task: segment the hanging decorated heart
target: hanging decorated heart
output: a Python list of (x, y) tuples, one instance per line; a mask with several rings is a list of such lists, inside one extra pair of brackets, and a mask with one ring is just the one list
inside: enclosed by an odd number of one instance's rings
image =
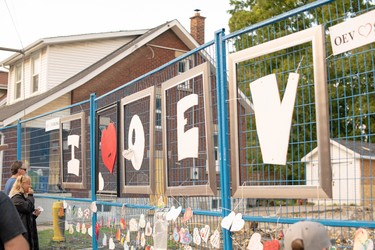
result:
[(121, 232), (119, 227), (116, 232), (115, 239), (119, 241), (120, 241), (121, 237)]
[(200, 235), (202, 239), (206, 244), (207, 242), (209, 237), (210, 231), (210, 227), (209, 225), (205, 225), (205, 227), (201, 228), (200, 233)]
[(92, 213), (96, 213), (97, 212), (97, 208), (95, 200), (94, 202), (92, 202), (90, 207), (92, 212)]
[(130, 232), (128, 229), (125, 240), (128, 244), (130, 241)]
[(82, 227), (81, 232), (82, 234), (86, 234), (87, 230), (85, 223), (82, 223)]
[(83, 212), (84, 216), (84, 218), (88, 219), (90, 215), (90, 211), (87, 207)]
[(180, 238), (180, 236), (176, 225), (173, 230), (173, 238), (175, 242), (179, 242)]
[(144, 214), (141, 214), (140, 216), (139, 223), (140, 224), (138, 224), (140, 228), (145, 228), (146, 224), (145, 218)]
[(226, 229), (229, 230), (232, 225), (234, 219), (236, 214), (232, 210), (232, 212), (223, 218), (221, 222), (221, 226)]
[(193, 233), (193, 240), (194, 244), (199, 245), (201, 244), (201, 237), (199, 231), (199, 229), (198, 228), (194, 228)]
[(107, 246), (107, 235), (104, 233), (102, 241), (102, 245), (105, 246)]
[(278, 240), (275, 239), (271, 241), (267, 241), (263, 243), (263, 250), (279, 250), (280, 248), (280, 244)]
[(237, 213), (232, 223), (231, 229), (230, 230), (231, 232), (235, 232), (241, 230), (244, 226), (245, 222), (242, 218), (242, 214), (241, 213)]
[(90, 226), (87, 231), (88, 231), (88, 234), (91, 238), (92, 236), (92, 230), (93, 230), (92, 226)]
[(142, 233), (141, 236), (141, 246), (144, 247), (145, 247), (146, 243), (145, 235), (143, 231)]
[(235, 214), (236, 213), (232, 211), (231, 213), (223, 218), (221, 222), (221, 226), (226, 229), (232, 231), (230, 232), (234, 232), (238, 231), (242, 229), (245, 223), (246, 222), (242, 219), (242, 215), (241, 213)]
[(122, 230), (126, 229), (126, 222), (124, 218), (121, 218), (120, 221), (120, 226)]
[(184, 222), (182, 223), (186, 222), (192, 218), (193, 214), (193, 212), (191, 208), (189, 207), (185, 209), (185, 211), (182, 222)]
[(109, 249), (111, 250), (115, 249), (115, 244), (112, 237), (109, 239)]
[(248, 250), (262, 250), (263, 248), (263, 244), (261, 242), (261, 235), (258, 233), (254, 233), (251, 237), (249, 243), (247, 247)]
[(192, 241), (192, 235), (190, 234), (188, 229), (181, 228), (179, 232), (180, 242), (180, 243), (185, 244), (190, 244)]
[(131, 220), (130, 218), (129, 225), (129, 229), (131, 232), (135, 232), (138, 231), (138, 224), (136, 220), (137, 219), (132, 218)]
[(170, 210), (168, 212), (166, 216), (166, 220), (168, 221), (172, 221), (171, 220), (175, 221), (180, 214), (182, 210), (182, 207), (180, 206), (177, 208), (174, 207), (176, 206), (172, 206)]
[(152, 234), (152, 228), (150, 222), (147, 222), (145, 230), (145, 235), (147, 236), (151, 236)]
[(101, 172), (99, 172), (98, 175), (98, 191), (102, 191), (104, 190), (105, 182), (103, 176)]
[(215, 230), (213, 234), (211, 235), (210, 240), (212, 246), (216, 249), (220, 249), (220, 234), (218, 230)]
[(358, 228), (355, 233), (354, 241), (353, 250), (373, 250), (374, 246), (373, 241), (370, 239), (369, 239), (367, 230), (363, 228)]
[(96, 239), (98, 242), (100, 229), (100, 224), (98, 223), (96, 223), (95, 230)]
[(80, 206), (78, 209), (78, 210), (77, 214), (78, 218), (82, 218), (83, 216), (83, 212)]

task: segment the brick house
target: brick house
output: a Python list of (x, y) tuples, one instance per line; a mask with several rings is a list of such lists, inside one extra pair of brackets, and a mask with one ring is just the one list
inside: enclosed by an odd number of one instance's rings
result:
[[(192, 33), (196, 35), (198, 40), (186, 31), (177, 20), (170, 21), (149, 30), (124, 31), (49, 38), (41, 39), (26, 47), (23, 54), (15, 54), (3, 61), (2, 64), (9, 68), (7, 105), (0, 109), (0, 123), (3, 127), (15, 124), (18, 119), (26, 119), (71, 105), (87, 99), (92, 92), (99, 96), (112, 90), (146, 73), (195, 48), (204, 43), (204, 18), (197, 13), (191, 19)], [(9, 176), (11, 162), (16, 159), (16, 145), (17, 141), (15, 130), (5, 129), (1, 131), (4, 142), (10, 146), (4, 152), (4, 158), (0, 160), (0, 167), (2, 169), (1, 188)], [(53, 168), (49, 162), (53, 161), (51, 152), (46, 152), (42, 155), (27, 155), (30, 150), (26, 148), (22, 157), (30, 160), (30, 165)], [(29, 124), (31, 133), (46, 126), (37, 123)], [(49, 145), (43, 145), (44, 148), (52, 148), (53, 136), (45, 139)], [(201, 24), (201, 27), (194, 27)]]

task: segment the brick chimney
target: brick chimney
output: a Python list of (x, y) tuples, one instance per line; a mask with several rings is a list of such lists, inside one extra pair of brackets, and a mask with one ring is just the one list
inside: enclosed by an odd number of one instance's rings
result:
[(204, 44), (205, 36), (205, 19), (206, 17), (201, 16), (199, 12), (201, 10), (197, 9), (195, 10), (195, 14), (194, 16), (189, 19), (191, 19), (190, 26), (190, 32), (192, 36), (200, 45)]

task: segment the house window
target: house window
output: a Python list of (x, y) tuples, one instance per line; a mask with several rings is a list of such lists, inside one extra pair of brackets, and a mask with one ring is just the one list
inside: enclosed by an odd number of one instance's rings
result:
[(19, 99), (21, 96), (22, 80), (22, 68), (21, 64), (17, 65), (16, 64), (15, 71), (15, 99)]
[(162, 113), (161, 108), (161, 98), (160, 96), (156, 96), (156, 110), (155, 108), (156, 115), (156, 119), (155, 123), (156, 129), (161, 130), (162, 126), (161, 125), (162, 121), (161, 114), (162, 116), (161, 111)]
[[(178, 73), (179, 75), (189, 70), (190, 68), (190, 61), (188, 60), (183, 60), (179, 62), (178, 63)], [(191, 90), (190, 82), (189, 80), (185, 81), (185, 82), (178, 85), (178, 90), (192, 91)]]
[(31, 88), (31, 92), (34, 93), (38, 91), (39, 89), (39, 82), (40, 64), (40, 57), (38, 56), (32, 58), (32, 66), (31, 70), (32, 70)]
[(211, 206), (211, 210), (218, 210), (220, 208), (221, 204), (221, 200), (219, 199), (212, 199)]
[[(213, 141), (214, 153), (214, 157), (215, 169), (216, 173), (220, 172), (219, 157), (218, 137), (218, 128), (217, 124), (214, 124)], [(208, 174), (208, 162), (206, 162), (206, 171)]]
[[(218, 155), (219, 157), (218, 149), (219, 151), (218, 146), (218, 133), (217, 129), (215, 129), (214, 134), (214, 152), (215, 168), (216, 172), (219, 172), (220, 167), (219, 162)], [(215, 127), (217, 127), (216, 125)]]

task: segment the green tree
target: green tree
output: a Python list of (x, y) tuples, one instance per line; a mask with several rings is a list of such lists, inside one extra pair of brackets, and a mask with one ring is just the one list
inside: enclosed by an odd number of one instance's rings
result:
[[(283, 36), (303, 30), (318, 24), (323, 24), (326, 30), (326, 52), (327, 80), (329, 95), (330, 127), (331, 138), (343, 138), (350, 140), (375, 143), (375, 83), (374, 75), (375, 65), (373, 45), (368, 45), (336, 56), (332, 56), (328, 27), (343, 22), (347, 19), (365, 13), (374, 5), (375, 1), (360, 1), (345, 0), (341, 1), (335, 1), (330, 4), (305, 12), (247, 33), (241, 34), (231, 41), (236, 52)], [(293, 124), (310, 123), (310, 126), (292, 126), (290, 141), (292, 145), (289, 150), (288, 157), (288, 162), (296, 162), (316, 146), (316, 130), (315, 123), (308, 118), (314, 116), (315, 109), (305, 104), (314, 94), (312, 72), (312, 62), (311, 51), (304, 44), (267, 56), (263, 56), (248, 62), (240, 63), (237, 68), (238, 84), (239, 88), (251, 99), (248, 84), (262, 76), (273, 73), (277, 74), (279, 80), (279, 89), (282, 90), (288, 74), (293, 71), (301, 60), (300, 75), (301, 88), (296, 103), (296, 111), (293, 117)], [(314, 1), (310, 0), (230, 0), (232, 9), (228, 11), (232, 15), (229, 21), (230, 32), (234, 32), (258, 23)], [(304, 173), (294, 170), (292, 165), (285, 170), (277, 166), (254, 166), (248, 172), (258, 172), (268, 168), (268, 172), (281, 173), (286, 176), (287, 180), (299, 180)], [(257, 144), (256, 133), (247, 133), (246, 148), (255, 149), (247, 151), (247, 162), (254, 162), (254, 158), (261, 159), (261, 153), (259, 148), (253, 146)], [(252, 132), (255, 127), (255, 118), (250, 116), (246, 121), (247, 129)], [(300, 141), (312, 141), (312, 143), (303, 145), (293, 144)]]

